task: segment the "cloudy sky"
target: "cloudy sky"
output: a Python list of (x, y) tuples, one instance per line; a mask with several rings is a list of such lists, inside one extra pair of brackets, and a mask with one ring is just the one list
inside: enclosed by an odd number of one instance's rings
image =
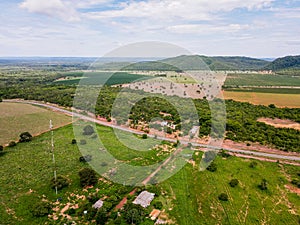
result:
[(145, 41), (162, 41), (181, 46), (196, 54), (213, 55), (239, 55), (257, 57), (277, 57), (287, 55), (300, 55), (300, 0), (294, 0), (167, 0), (1, 0), (0, 5), (1, 9), (0, 18), (0, 56), (101, 56), (113, 49), (131, 43)]

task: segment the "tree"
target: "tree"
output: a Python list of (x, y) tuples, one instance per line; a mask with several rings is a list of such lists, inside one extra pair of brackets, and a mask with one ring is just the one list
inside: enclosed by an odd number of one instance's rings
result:
[(144, 209), (141, 206), (133, 204), (128, 204), (125, 206), (124, 213), (124, 218), (127, 222), (129, 224), (141, 224), (139, 223), (143, 222), (145, 215)]
[(232, 179), (229, 183), (230, 186), (233, 187), (237, 186), (239, 182), (237, 179)]
[(71, 144), (76, 144), (77, 143), (76, 139), (72, 139)]
[(142, 139), (147, 139), (148, 135), (147, 137), (147, 134), (143, 134), (142, 137)]
[(95, 185), (98, 181), (97, 176), (95, 171), (89, 168), (85, 168), (79, 171), (80, 180), (80, 183), (82, 187), (86, 186)]
[(20, 134), (20, 137), (19, 142), (28, 142), (32, 140), (32, 135), (28, 132), (24, 132)]
[(4, 148), (1, 144), (0, 147), (0, 152), (2, 152)]
[(69, 180), (65, 177), (60, 175), (58, 176), (57, 177), (55, 181), (55, 178), (52, 178), (51, 181), (51, 188), (54, 189), (55, 189), (56, 186), (58, 190), (60, 190), (69, 185)]
[(224, 201), (228, 201), (228, 195), (225, 193), (221, 193), (218, 197), (219, 200)]
[(88, 125), (84, 127), (83, 130), (83, 135), (90, 135), (94, 133), (95, 132), (93, 127), (90, 125)]
[(268, 188), (267, 187), (267, 183), (266, 179), (262, 179), (261, 183), (257, 186), (262, 190), (267, 190)]

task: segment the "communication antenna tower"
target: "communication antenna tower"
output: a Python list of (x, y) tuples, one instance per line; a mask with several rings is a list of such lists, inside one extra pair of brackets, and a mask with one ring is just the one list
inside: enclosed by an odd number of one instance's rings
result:
[(56, 164), (54, 150), (54, 140), (53, 129), (52, 120), (50, 120), (50, 124), (51, 136), (51, 145), (52, 159), (54, 167), (54, 176), (55, 188), (56, 196), (58, 192), (57, 187), (57, 179)]

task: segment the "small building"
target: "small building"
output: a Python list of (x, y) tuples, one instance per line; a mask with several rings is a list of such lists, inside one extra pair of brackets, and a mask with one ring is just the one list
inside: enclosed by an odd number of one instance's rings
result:
[(103, 201), (99, 199), (92, 207), (96, 209), (100, 209), (103, 205)]
[(142, 191), (144, 192), (141, 192), (133, 202), (133, 204), (140, 205), (144, 208), (148, 207), (153, 199), (154, 199), (155, 194), (153, 193), (151, 193), (147, 191)]
[(191, 138), (196, 137), (198, 137), (200, 128), (199, 126), (193, 126), (191, 130), (189, 131), (189, 135)]
[(159, 215), (161, 211), (157, 209), (153, 209), (151, 213), (150, 212), (150, 216), (151, 220), (155, 220)]

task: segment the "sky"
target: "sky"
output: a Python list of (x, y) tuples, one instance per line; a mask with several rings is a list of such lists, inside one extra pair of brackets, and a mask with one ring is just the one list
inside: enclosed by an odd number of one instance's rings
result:
[(15, 56), (82, 56), (101, 57), (112, 50), (125, 45), (138, 42), (151, 41), (165, 42), (185, 48), (194, 54), (208, 55), (241, 56), (246, 56), (262, 58), (268, 57), (272, 58), (290, 55), (300, 55), (300, 0), (294, 0), (167, 0), (34, 0), (1, 0), (0, 5), (1, 10), (0, 17), (0, 57)]

